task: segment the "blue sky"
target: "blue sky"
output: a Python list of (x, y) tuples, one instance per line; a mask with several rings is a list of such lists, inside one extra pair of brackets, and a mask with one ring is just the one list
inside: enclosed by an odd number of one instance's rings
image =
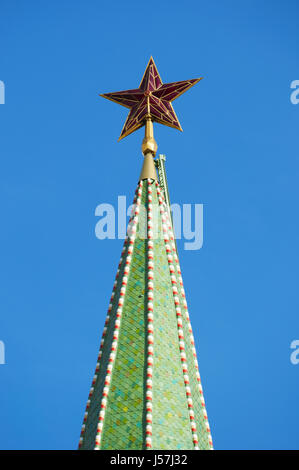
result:
[(290, 364), (291, 342), (299, 337), (298, 264), (298, 182), (299, 174), (298, 141), (299, 105), (290, 103), (291, 81), (298, 79), (299, 9), (297, 0), (189, 1), (168, 0), (157, 3), (54, 0), (50, 2), (2, 0), (0, 20), (0, 78), (5, 84), (5, 105), (0, 105), (1, 204), (0, 339), (5, 345), (5, 364), (0, 366), (0, 449), (76, 449), (104, 321), (123, 240), (98, 240), (95, 235), (95, 208), (102, 202), (116, 204), (118, 195), (125, 195), (131, 203), (142, 163), (140, 148), (143, 129), (117, 143), (128, 110), (96, 96), (100, 93), (136, 87), (152, 54), (164, 82), (204, 76), (202, 81), (173, 104), (185, 133), (162, 126), (154, 126), (159, 152), (166, 154), (169, 187), (172, 203), (204, 203), (204, 244), (200, 251), (185, 251), (181, 240), (178, 244), (184, 281), (196, 341), (207, 409), (216, 449), (299, 449), (298, 408), (299, 365)]

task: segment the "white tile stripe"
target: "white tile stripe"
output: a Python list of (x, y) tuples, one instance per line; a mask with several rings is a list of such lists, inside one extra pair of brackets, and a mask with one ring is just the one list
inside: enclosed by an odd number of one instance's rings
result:
[(147, 246), (148, 250), (147, 251), (147, 363), (146, 396), (146, 424), (145, 441), (146, 449), (152, 449), (152, 381), (153, 365), (154, 343), (154, 328), (153, 324), (154, 318), (153, 306), (154, 294), (154, 261), (153, 240), (152, 221), (153, 223), (152, 202), (152, 187), (151, 189), (152, 180), (148, 178), (147, 183)]
[(193, 404), (189, 382), (188, 366), (186, 357), (184, 336), (180, 303), (176, 286), (177, 282), (173, 262), (172, 250), (168, 243), (169, 239), (169, 230), (167, 225), (166, 212), (164, 210), (161, 190), (156, 182), (161, 216), (162, 220), (162, 225), (163, 235), (168, 262), (169, 269), (172, 285), (172, 290), (176, 313), (177, 321), (178, 334), (180, 354), (186, 395), (193, 443), (195, 450), (199, 450), (198, 443), (198, 439), (195, 419), (194, 417)]
[[(177, 268), (178, 275), (180, 287), (180, 292), (182, 296), (183, 300), (184, 310), (189, 332), (189, 337), (195, 365), (196, 371), (196, 375), (198, 387), (200, 393), (200, 397), (206, 429), (208, 436), (208, 440), (211, 451), (213, 449), (213, 445), (211, 433), (207, 415), (201, 382), (195, 346), (194, 338), (187, 305), (181, 272), (179, 261), (176, 251), (176, 247), (174, 241), (174, 237), (171, 223), (170, 223), (167, 211), (165, 211), (166, 220), (168, 228), (170, 235), (170, 241), (172, 248), (173, 256), (175, 260)], [(162, 197), (163, 204), (165, 204), (163, 194), (160, 188), (161, 199)]]
[[(90, 403), (92, 396), (94, 392), (94, 386), (96, 382), (100, 365), (100, 361), (102, 356), (103, 346), (104, 346), (107, 329), (110, 321), (110, 315), (112, 308), (112, 304), (114, 297), (118, 284), (118, 280), (120, 269), (122, 265), (123, 260), (123, 256), (127, 248), (128, 238), (127, 234), (125, 239), (120, 260), (118, 266), (116, 277), (114, 282), (113, 289), (110, 301), (103, 331), (100, 346), (96, 368), (94, 376), (92, 381), (92, 385), (90, 390), (85, 412), (84, 417), (83, 425), (82, 425), (79, 443), (79, 450), (82, 446), (84, 437), (85, 429), (85, 424), (87, 420)], [(138, 185), (135, 194), (133, 202), (133, 207), (129, 223), (130, 224), (135, 215), (137, 207), (135, 205), (139, 188), (139, 183)], [(127, 250), (130, 251), (130, 245)]]

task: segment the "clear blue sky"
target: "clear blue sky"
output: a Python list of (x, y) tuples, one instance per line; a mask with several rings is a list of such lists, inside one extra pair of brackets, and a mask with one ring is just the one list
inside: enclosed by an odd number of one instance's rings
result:
[(178, 243), (186, 292), (197, 346), (206, 404), (216, 449), (299, 449), (298, 408), (299, 367), (290, 363), (290, 342), (299, 338), (298, 252), (298, 189), (299, 169), (298, 146), (299, 105), (290, 104), (290, 83), (299, 78), (299, 6), (297, 0), (189, 1), (168, 0), (157, 3), (127, 1), (55, 0), (51, 2), (2, 0), (0, 19), (0, 79), (6, 84), (6, 104), (0, 106), (1, 299), (0, 339), (6, 346), (6, 365), (0, 365), (0, 449), (76, 449), (104, 321), (122, 245), (122, 240), (99, 241), (95, 236), (95, 207), (104, 201), (115, 205), (118, 195), (125, 195), (131, 203), (142, 163), (140, 148), (143, 129), (117, 143), (128, 110), (98, 97), (97, 93), (137, 87), (149, 58), (153, 55), (164, 83), (201, 76), (205, 79), (173, 104), (185, 133), (156, 124), (155, 133), (160, 152), (166, 154), (169, 186), (172, 203), (204, 203), (204, 245), (200, 251), (184, 251), (182, 242)]

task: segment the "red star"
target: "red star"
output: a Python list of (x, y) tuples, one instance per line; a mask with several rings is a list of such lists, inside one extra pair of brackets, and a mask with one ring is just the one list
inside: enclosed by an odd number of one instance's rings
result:
[(194, 85), (201, 80), (201, 78), (182, 81), (165, 84), (162, 81), (152, 57), (151, 57), (148, 64), (138, 89), (134, 89), (111, 93), (101, 94), (100, 96), (115, 102), (130, 109), (129, 113), (121, 133), (119, 140), (120, 140), (144, 125), (146, 117), (150, 116), (153, 121), (169, 126), (182, 131), (180, 124), (171, 103), (178, 97)]

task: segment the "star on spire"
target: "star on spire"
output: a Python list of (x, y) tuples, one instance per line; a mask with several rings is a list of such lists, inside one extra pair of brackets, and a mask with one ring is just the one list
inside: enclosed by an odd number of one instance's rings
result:
[(145, 124), (146, 118), (150, 117), (153, 122), (157, 122), (182, 131), (181, 126), (171, 103), (182, 94), (202, 79), (201, 78), (163, 84), (162, 80), (152, 57), (151, 56), (138, 89), (134, 89), (117, 92), (103, 94), (99, 95), (130, 109), (130, 111), (123, 127), (119, 140), (125, 137), (141, 127)]

